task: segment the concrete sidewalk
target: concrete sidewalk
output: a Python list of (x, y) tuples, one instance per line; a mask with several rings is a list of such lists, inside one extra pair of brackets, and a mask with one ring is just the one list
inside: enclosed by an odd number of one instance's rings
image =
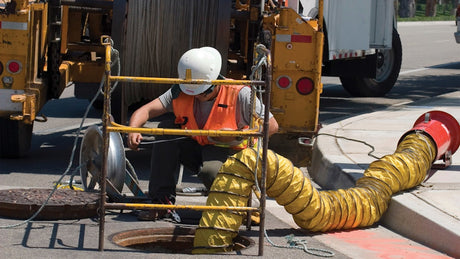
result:
[[(378, 157), (393, 154), (402, 135), (413, 127), (415, 121), (423, 114), (432, 110), (445, 111), (460, 121), (460, 91), (422, 101), (350, 118), (328, 125), (321, 129), (316, 140), (312, 163), (309, 172), (316, 183), (327, 189), (348, 188), (354, 186), (354, 182), (363, 175), (364, 170)], [(401, 235), (441, 252), (456, 258), (460, 258), (460, 204), (458, 200), (460, 196), (460, 155), (458, 151), (453, 157), (452, 165), (442, 170), (433, 170), (433, 174), (419, 186), (410, 190), (402, 192), (393, 196), (389, 208), (381, 221), (384, 226)], [(372, 148), (376, 149), (371, 155)]]

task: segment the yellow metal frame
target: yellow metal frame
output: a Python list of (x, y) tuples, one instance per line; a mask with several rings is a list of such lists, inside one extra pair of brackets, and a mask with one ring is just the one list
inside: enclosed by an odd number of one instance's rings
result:
[(0, 30), (5, 40), (0, 45), (0, 54), (3, 63), (9, 60), (16, 60), (22, 63), (22, 72), (18, 73), (11, 73), (4, 69), (2, 76), (8, 76), (13, 79), (13, 83), (9, 85), (2, 83), (0, 89), (4, 89), (23, 90), (24, 92), (11, 95), (10, 100), (13, 103), (20, 103), (23, 110), (15, 112), (8, 112), (0, 111), (2, 115), (9, 115), (9, 119), (22, 121), (27, 124), (32, 124), (35, 119), (37, 113), (46, 101), (46, 95), (42, 94), (45, 90), (45, 86), (41, 79), (37, 78), (39, 60), (43, 57), (45, 52), (46, 38), (47, 11), (46, 4), (42, 3), (30, 3), (24, 0), (19, 0), (16, 6), (17, 15), (3, 15), (1, 20), (4, 21), (27, 24), (26, 28), (20, 30), (12, 29), (2, 29)]
[[(324, 35), (322, 30), (323, 26), (322, 21), (322, 5), (319, 4), (318, 20), (315, 19), (306, 21), (294, 10), (290, 8), (280, 8), (279, 13), (275, 13), (269, 16), (264, 17), (264, 29), (268, 30), (272, 34), (271, 47), (273, 62), (273, 77), (275, 81), (280, 77), (288, 77), (291, 82), (288, 87), (279, 87), (273, 82), (271, 106), (272, 112), (277, 121), (280, 126), (279, 133), (290, 133), (313, 134), (317, 132), (318, 128), (318, 120), (320, 97), (322, 90), (321, 76), (322, 70), (322, 59)], [(309, 94), (303, 95), (298, 92), (296, 88), (296, 83), (302, 78), (307, 78), (313, 81), (313, 89)], [(297, 40), (291, 39), (291, 36), (305, 37), (302, 40)]]
[(108, 126), (108, 131), (112, 132), (127, 133), (137, 132), (140, 133), (154, 135), (170, 135), (193, 136), (209, 136), (214, 137), (223, 136), (246, 137), (262, 137), (262, 134), (259, 130), (259, 128), (250, 129), (243, 131), (235, 131), (213, 130), (201, 130), (179, 129), (155, 128), (137, 128), (121, 125), (111, 121), (109, 124), (113, 126)]
[[(102, 251), (104, 246), (104, 235), (105, 213), (105, 209), (186, 209), (201, 210), (244, 211), (249, 212), (256, 211), (260, 211), (259, 250), (259, 256), (263, 253), (264, 224), (265, 212), (265, 199), (266, 195), (265, 178), (268, 144), (268, 131), (269, 109), (271, 78), (271, 61), (270, 52), (266, 49), (262, 50), (267, 54), (267, 71), (266, 81), (236, 80), (207, 80), (191, 79), (190, 73), (186, 73), (186, 79), (145, 77), (115, 76), (111, 76), (111, 56), (112, 48), (110, 36), (103, 36), (100, 41), (105, 47), (105, 81), (104, 88), (103, 127), (102, 131), (103, 139), (102, 175), (100, 179), (106, 179), (109, 142), (109, 132), (116, 132), (124, 133), (133, 132), (156, 135), (175, 135), (194, 136), (199, 135), (214, 136), (258, 137), (263, 139), (262, 165), (262, 179), (260, 184), (261, 192), (260, 203), (259, 208), (251, 207), (233, 207), (219, 206), (185, 205), (149, 204), (137, 203), (106, 203), (106, 181), (101, 181), (100, 204), (99, 250)], [(112, 81), (157, 84), (188, 84), (237, 85), (250, 85), (265, 86), (265, 112), (263, 128), (256, 127), (242, 131), (205, 130), (170, 129), (148, 128), (135, 128), (122, 125), (116, 123), (111, 120), (109, 112), (110, 102), (110, 87)], [(258, 123), (254, 123), (255, 117), (253, 115), (251, 125), (258, 125)]]

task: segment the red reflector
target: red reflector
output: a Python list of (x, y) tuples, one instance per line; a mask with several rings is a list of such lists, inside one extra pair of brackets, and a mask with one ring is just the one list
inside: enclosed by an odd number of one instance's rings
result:
[(303, 95), (307, 95), (311, 93), (314, 89), (314, 85), (312, 80), (309, 78), (308, 78), (305, 77), (298, 80), (296, 86), (298, 92)]
[(21, 66), (20, 62), (13, 60), (12, 60), (7, 63), (7, 69), (9, 72), (14, 74), (20, 72), (20, 71), (22, 67), (22, 64)]
[(276, 81), (277, 86), (283, 89), (286, 89), (290, 87), (292, 83), (292, 81), (290, 77), (286, 76), (282, 75), (284, 76), (279, 76)]

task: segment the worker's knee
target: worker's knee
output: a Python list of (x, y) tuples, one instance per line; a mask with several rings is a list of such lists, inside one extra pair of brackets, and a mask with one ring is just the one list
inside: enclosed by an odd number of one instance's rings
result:
[(198, 175), (198, 176), (209, 191), (213, 182), (216, 177), (219, 170), (223, 163), (220, 161), (206, 161), (208, 162), (203, 163), (203, 165)]

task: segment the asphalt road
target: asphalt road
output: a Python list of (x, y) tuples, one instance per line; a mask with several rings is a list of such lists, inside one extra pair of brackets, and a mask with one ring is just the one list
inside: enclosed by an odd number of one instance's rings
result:
[(393, 89), (385, 97), (377, 98), (355, 98), (350, 96), (342, 87), (338, 78), (327, 77), (323, 78), (324, 89), (321, 98), (319, 119), (321, 123), (328, 124), (339, 121), (346, 117), (384, 109), (394, 106), (401, 105), (458, 90), (460, 86), (460, 44), (456, 44), (453, 34), (456, 29), (454, 20), (447, 22), (414, 22), (398, 23), (398, 29), (402, 43), (403, 57), (401, 71), (397, 82)]

